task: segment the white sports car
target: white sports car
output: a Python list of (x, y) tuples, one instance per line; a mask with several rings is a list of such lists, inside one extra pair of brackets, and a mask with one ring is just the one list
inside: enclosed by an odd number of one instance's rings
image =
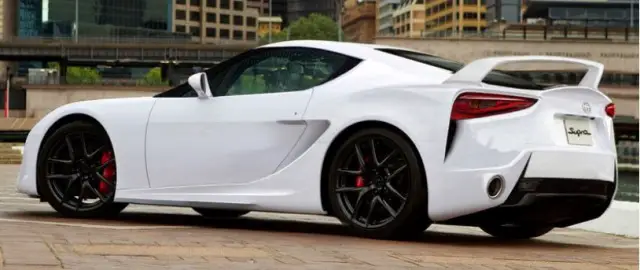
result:
[[(252, 211), (264, 211), (329, 215), (337, 217), (358, 235), (376, 238), (406, 237), (421, 233), (432, 223), (478, 226), (495, 237), (526, 238), (541, 236), (556, 227), (564, 227), (599, 217), (608, 208), (616, 188), (617, 168), (612, 118), (616, 110), (610, 99), (597, 89), (603, 70), (602, 64), (579, 59), (538, 56), (484, 58), (466, 65), (411, 50), (384, 46), (322, 41), (289, 41), (264, 46), (242, 53), (204, 72), (190, 76), (189, 82), (152, 97), (94, 100), (64, 105), (45, 116), (29, 133), (18, 180), (18, 191), (44, 200), (63, 215), (74, 217), (112, 216), (123, 210), (128, 203), (188, 207), (207, 217), (237, 217)], [(492, 69), (501, 64), (529, 61), (569, 62), (584, 65), (588, 71), (577, 86), (546, 87)]]

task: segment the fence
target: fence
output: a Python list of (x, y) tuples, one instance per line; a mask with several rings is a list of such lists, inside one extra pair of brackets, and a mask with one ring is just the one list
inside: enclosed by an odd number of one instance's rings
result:
[[(599, 40), (623, 42), (638, 42), (639, 38), (638, 32), (638, 28), (618, 28), (596, 27), (581, 27), (566, 25), (557, 25), (553, 26), (537, 25), (515, 25), (507, 26), (503, 31), (495, 30), (485, 30), (484, 32), (470, 31), (455, 32), (451, 31), (444, 31), (431, 33), (427, 32), (420, 32), (417, 36), (427, 39), (476, 39), (499, 40)], [(378, 37), (386, 37), (391, 38), (399, 36), (391, 34), (389, 35), (378, 35)]]

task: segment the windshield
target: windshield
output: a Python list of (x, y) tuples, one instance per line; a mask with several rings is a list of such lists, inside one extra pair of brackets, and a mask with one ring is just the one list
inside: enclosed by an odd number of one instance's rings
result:
[[(377, 49), (380, 51), (384, 52), (408, 59), (432, 66), (444, 69), (455, 73), (464, 67), (464, 64), (435, 56), (416, 52), (394, 49)], [(501, 86), (534, 90), (541, 90), (545, 89), (545, 86), (539, 85), (531, 81), (514, 76), (504, 72), (494, 70), (487, 75), (483, 81), (484, 83)]]

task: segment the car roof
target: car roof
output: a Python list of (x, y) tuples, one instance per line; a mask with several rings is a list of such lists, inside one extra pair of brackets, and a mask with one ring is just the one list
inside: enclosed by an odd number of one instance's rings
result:
[(409, 51), (420, 52), (412, 49), (376, 44), (370, 44), (347, 42), (328, 41), (320, 40), (293, 40), (291, 41), (286, 41), (274, 43), (262, 46), (260, 46), (265, 48), (284, 47), (303, 47), (327, 50), (351, 56), (363, 59), (377, 58), (381, 53), (376, 49), (391, 49)]

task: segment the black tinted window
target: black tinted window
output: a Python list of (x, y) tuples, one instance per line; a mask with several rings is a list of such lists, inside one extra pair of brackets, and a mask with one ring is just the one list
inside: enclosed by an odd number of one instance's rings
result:
[[(449, 60), (435, 56), (416, 52), (394, 49), (378, 49), (378, 50), (401, 57), (419, 62), (425, 64), (444, 69), (455, 73), (464, 67), (464, 64), (455, 61)], [(501, 86), (525, 89), (537, 90), (541, 90), (545, 88), (545, 86), (539, 85), (531, 81), (514, 76), (504, 72), (494, 70), (487, 75), (483, 81), (484, 83)]]
[(262, 94), (266, 93), (285, 92), (305, 90), (322, 84), (342, 74), (356, 65), (359, 61), (348, 56), (321, 50), (302, 48), (282, 48), (278, 49), (262, 49), (258, 50), (230, 66), (225, 72), (224, 78), (218, 86), (213, 85), (217, 83), (218, 75), (211, 83), (216, 96), (231, 95)]

